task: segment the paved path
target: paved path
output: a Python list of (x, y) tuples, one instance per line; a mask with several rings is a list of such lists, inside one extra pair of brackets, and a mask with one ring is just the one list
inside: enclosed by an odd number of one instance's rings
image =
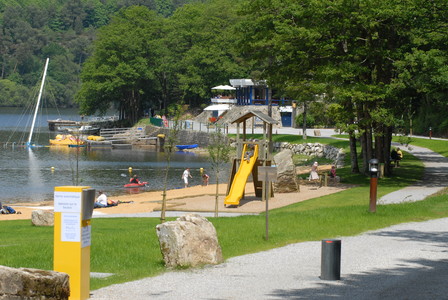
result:
[(341, 281), (324, 281), (319, 278), (321, 270), (321, 242), (308, 242), (295, 244), (263, 252), (232, 258), (220, 265), (197, 269), (168, 272), (159, 276), (107, 287), (92, 292), (92, 299), (189, 299), (193, 300), (206, 299), (326, 299), (334, 298), (343, 299), (446, 299), (448, 292), (446, 281), (448, 277), (448, 236), (446, 232), (448, 225), (448, 218), (425, 222), (402, 224), (352, 237), (341, 237), (342, 250), (341, 261)]
[[(331, 298), (346, 299), (447, 299), (448, 289), (446, 282), (448, 275), (448, 218), (424, 222), (401, 224), (351, 237), (342, 237), (341, 274), (341, 281), (324, 281), (319, 278), (321, 270), (321, 241), (292, 244), (288, 246), (258, 253), (232, 258), (222, 264), (201, 269), (168, 272), (159, 276), (107, 287), (92, 292), (92, 299), (262, 299), (327, 299)], [(412, 149), (404, 149), (423, 160), (425, 167), (424, 179), (418, 184), (384, 196), (379, 200), (384, 204), (421, 200), (427, 196), (445, 187), (448, 177), (448, 159), (424, 148), (412, 146)]]
[(448, 158), (445, 157), (428, 149), (414, 146), (411, 146), (407, 148), (402, 147), (402, 149), (411, 153), (423, 162), (425, 170), (423, 179), (415, 185), (412, 185), (405, 188), (386, 195), (379, 199), (379, 204), (387, 204), (398, 203), (406, 201), (417, 201), (425, 199), (426, 197), (439, 191), (446, 187), (448, 182)]

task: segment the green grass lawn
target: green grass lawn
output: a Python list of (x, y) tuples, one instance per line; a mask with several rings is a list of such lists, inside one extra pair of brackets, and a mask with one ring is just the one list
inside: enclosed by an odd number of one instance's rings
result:
[[(448, 157), (448, 140), (439, 140), (429, 139), (417, 138), (413, 137), (411, 138), (410, 139), (410, 147), (414, 146), (413, 145), (417, 146), (431, 149), (431, 150), (440, 154), (443, 156)], [(393, 141), (395, 142), (399, 142), (401, 141), (400, 137), (393, 137)]]
[[(408, 144), (412, 149), (412, 145), (421, 147), (428, 148), (435, 152), (440, 154), (445, 157), (448, 157), (448, 140), (442, 140), (428, 139), (412, 137), (393, 136), (392, 141), (399, 143)], [(334, 135), (334, 137), (343, 138), (348, 139), (350, 137), (346, 134), (341, 134), (339, 135)]]
[[(354, 235), (367, 231), (405, 222), (420, 221), (448, 216), (448, 207), (447, 194), (443, 193), (420, 202), (391, 205), (378, 205), (376, 213), (369, 213), (369, 177), (350, 174), (349, 166), (338, 170), (345, 183), (355, 183), (357, 187), (334, 194), (306, 201), (270, 211), (269, 216), (269, 240), (265, 241), (265, 215), (237, 217), (233, 218), (209, 218), (216, 228), (224, 257), (228, 258), (249, 253), (253, 253), (286, 245), (291, 243)], [(165, 271), (155, 229), (159, 218), (115, 218), (107, 219), (99, 218), (92, 221), (91, 260), (91, 271), (116, 274), (106, 278), (91, 278), (91, 290), (116, 283), (124, 282), (159, 274)], [(21, 221), (1, 221), (0, 264), (13, 267), (24, 267), (44, 269), (52, 269), (53, 228), (33, 227), (28, 219)], [(378, 197), (406, 186), (421, 178), (423, 171), (422, 163), (410, 154), (407, 154), (402, 168), (396, 169), (393, 177), (378, 180)]]

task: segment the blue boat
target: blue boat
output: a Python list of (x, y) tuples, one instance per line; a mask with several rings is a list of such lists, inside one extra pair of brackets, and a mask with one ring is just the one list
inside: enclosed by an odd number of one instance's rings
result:
[(176, 145), (176, 146), (179, 150), (192, 149), (197, 148), (198, 146), (198, 144), (194, 144), (190, 145)]

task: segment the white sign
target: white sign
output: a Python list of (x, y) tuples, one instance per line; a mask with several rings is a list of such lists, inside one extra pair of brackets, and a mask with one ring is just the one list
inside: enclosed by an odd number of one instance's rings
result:
[(54, 212), (80, 213), (81, 211), (81, 201), (82, 193), (78, 192), (67, 192), (55, 191), (54, 194)]
[(80, 214), (78, 213), (62, 213), (61, 216), (61, 241), (66, 242), (80, 242), (81, 232), (81, 223)]
[(83, 248), (91, 245), (91, 225), (87, 225), (89, 226), (82, 227), (81, 234), (81, 248)]

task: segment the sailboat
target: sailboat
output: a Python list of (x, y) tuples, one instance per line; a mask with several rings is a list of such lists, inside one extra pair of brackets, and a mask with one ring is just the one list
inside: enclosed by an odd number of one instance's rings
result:
[(42, 79), (40, 88), (38, 96), (37, 103), (35, 109), (31, 127), (27, 143), (26, 142), (26, 147), (30, 148), (33, 147), (38, 147), (38, 145), (35, 145), (32, 141), (33, 134), (37, 115), (39, 108), (45, 81), (47, 71), (49, 62), (49, 58), (47, 58)]
[[(39, 147), (39, 145), (34, 144), (32, 141), (34, 130), (36, 119), (40, 105), (42, 94), (44, 88), (47, 71), (49, 62), (49, 58), (47, 58), (45, 64), (44, 71), (41, 83), (37, 101), (36, 107), (35, 109), (31, 127), (28, 140), (26, 144), (27, 148), (35, 147)], [(50, 145), (65, 145), (63, 146), (72, 145), (84, 145), (85, 141), (80, 140), (79, 138), (72, 135), (57, 135), (55, 139), (50, 139), (49, 141)]]

